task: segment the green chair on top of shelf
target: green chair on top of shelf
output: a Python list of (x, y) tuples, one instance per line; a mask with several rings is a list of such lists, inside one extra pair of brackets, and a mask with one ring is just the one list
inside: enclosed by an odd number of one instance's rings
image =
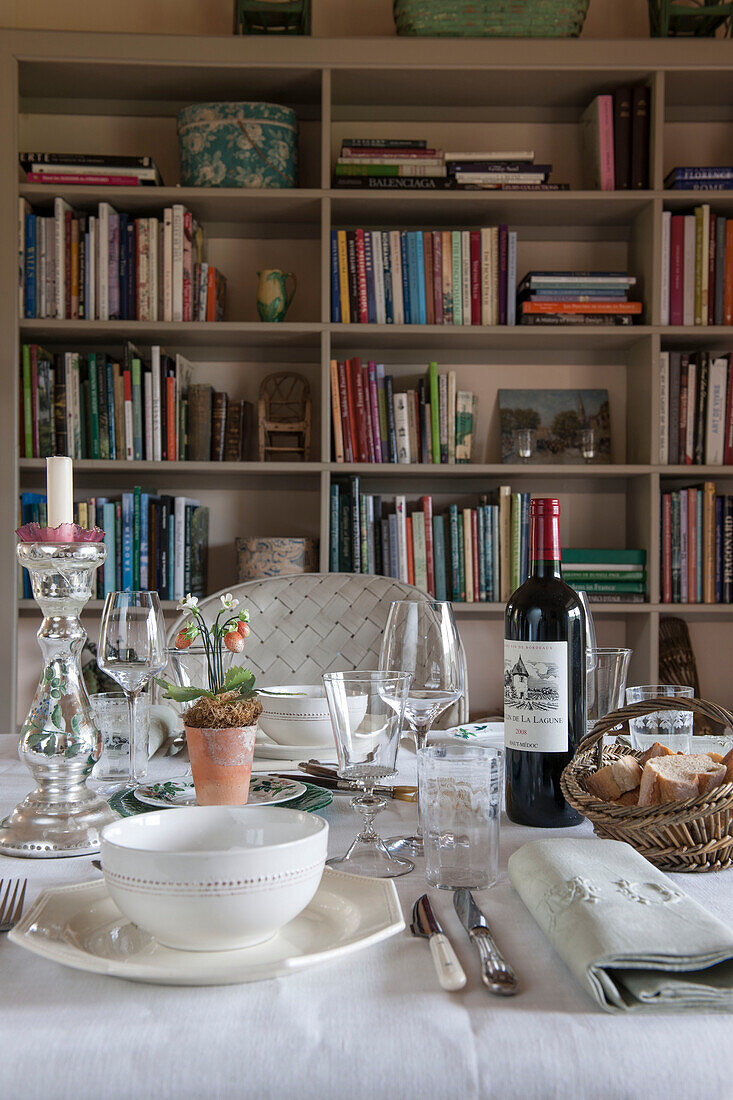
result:
[(703, 0), (648, 0), (650, 27), (650, 32), (653, 37), (688, 36), (711, 37), (716, 35), (719, 29), (723, 26), (726, 37), (731, 35), (733, 26), (733, 4), (727, 0), (712, 0), (706, 4)]
[(234, 33), (244, 35), (311, 35), (311, 0), (234, 0)]

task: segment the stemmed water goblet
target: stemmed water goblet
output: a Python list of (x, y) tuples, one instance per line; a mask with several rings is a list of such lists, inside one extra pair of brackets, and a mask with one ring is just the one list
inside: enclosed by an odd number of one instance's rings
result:
[(166, 662), (164, 623), (158, 592), (113, 592), (106, 596), (100, 628), (97, 663), (102, 670), (120, 685), (128, 701), (130, 740), (130, 781), (133, 786), (138, 784), (147, 767), (147, 746), (139, 739), (136, 719), (137, 705), (140, 695), (153, 677), (164, 669)]
[(338, 757), (338, 773), (341, 778), (357, 783), (361, 790), (351, 801), (352, 807), (362, 815), (363, 827), (344, 855), (327, 860), (330, 865), (337, 865), (340, 870), (362, 875), (393, 878), (409, 873), (415, 867), (411, 860), (392, 856), (372, 824), (374, 816), (388, 804), (373, 790), (377, 782), (393, 776), (396, 771), (396, 760), (410, 679), (404, 672), (358, 671), (325, 673), (323, 678)]
[[(425, 746), (430, 730), (440, 715), (462, 697), (465, 688), (462, 649), (451, 605), (446, 602), (429, 600), (419, 601), (395, 601), (391, 604), (380, 652), (380, 668), (393, 672), (401, 671), (412, 674), (404, 717), (412, 730), (418, 752)], [(392, 855), (423, 855), (423, 842), (418, 804), (418, 823), (415, 835), (391, 838), (386, 844)]]

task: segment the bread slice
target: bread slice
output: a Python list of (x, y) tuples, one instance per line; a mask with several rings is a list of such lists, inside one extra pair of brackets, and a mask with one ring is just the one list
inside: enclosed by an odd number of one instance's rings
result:
[(706, 754), (663, 756), (651, 759), (645, 764), (642, 775), (639, 796), (639, 806), (647, 806), (674, 801), (681, 801), (706, 793), (725, 782), (726, 771), (725, 765), (716, 763)]
[(632, 790), (625, 793), (615, 800), (617, 804), (624, 806), (634, 806), (638, 805), (639, 793), (640, 788), (637, 787)]
[(722, 759), (721, 763), (726, 767), (726, 776), (724, 782), (726, 783), (733, 782), (733, 749), (731, 749)]
[(587, 787), (590, 792), (602, 800), (610, 802), (615, 800), (625, 793), (639, 786), (642, 770), (637, 760), (631, 756), (624, 756), (589, 776), (587, 780)]
[(662, 756), (670, 755), (674, 755), (673, 750), (656, 741), (639, 759), (642, 769), (648, 760)]

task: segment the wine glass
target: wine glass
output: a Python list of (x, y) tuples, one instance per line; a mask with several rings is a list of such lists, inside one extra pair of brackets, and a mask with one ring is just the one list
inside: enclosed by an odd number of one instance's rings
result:
[[(410, 673), (412, 678), (404, 715), (411, 728), (418, 752), (425, 746), (430, 730), (439, 716), (461, 697), (464, 691), (464, 668), (461, 645), (450, 603), (438, 601), (395, 601), (391, 604), (380, 652), (380, 669)], [(386, 844), (392, 855), (423, 855), (423, 844), (418, 801), (418, 823), (415, 835), (391, 838)]]
[(587, 594), (584, 590), (576, 590), (576, 593), (583, 607), (585, 614), (585, 634), (586, 672), (591, 673), (595, 667), (596, 660), (595, 655), (597, 647), (595, 626)]
[(358, 783), (362, 790), (350, 803), (363, 817), (362, 829), (343, 856), (328, 859), (328, 863), (348, 872), (376, 877), (391, 878), (404, 875), (415, 868), (411, 860), (392, 856), (374, 827), (372, 818), (388, 804), (384, 798), (374, 793), (375, 783), (396, 774), (396, 760), (410, 680), (409, 674), (379, 671), (327, 672), (323, 678), (338, 755), (338, 773), (341, 778)]
[(130, 780), (133, 785), (138, 784), (147, 767), (147, 746), (139, 742), (136, 720), (137, 703), (140, 695), (155, 675), (163, 670), (166, 664), (166, 650), (163, 617), (157, 592), (113, 592), (106, 596), (100, 628), (97, 662), (99, 667), (120, 685), (127, 699), (128, 705), (130, 737)]

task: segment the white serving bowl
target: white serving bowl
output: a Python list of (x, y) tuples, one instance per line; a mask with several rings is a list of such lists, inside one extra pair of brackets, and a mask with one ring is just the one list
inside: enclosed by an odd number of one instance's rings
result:
[(132, 921), (165, 946), (184, 950), (215, 951), (240, 948), (263, 942), (300, 913), (310, 902), (318, 887), (326, 860), (328, 824), (319, 816), (285, 808), (209, 806), (169, 809), (115, 821), (101, 831), (101, 856), (106, 885), (115, 904)]
[[(325, 690), (322, 685), (288, 685), (267, 688), (259, 697), (263, 710), (258, 720), (259, 728), (275, 742), (282, 745), (322, 747), (333, 744), (334, 740)], [(351, 697), (348, 705), (350, 715), (357, 726), (362, 721), (366, 712), (367, 698), (365, 694)]]

